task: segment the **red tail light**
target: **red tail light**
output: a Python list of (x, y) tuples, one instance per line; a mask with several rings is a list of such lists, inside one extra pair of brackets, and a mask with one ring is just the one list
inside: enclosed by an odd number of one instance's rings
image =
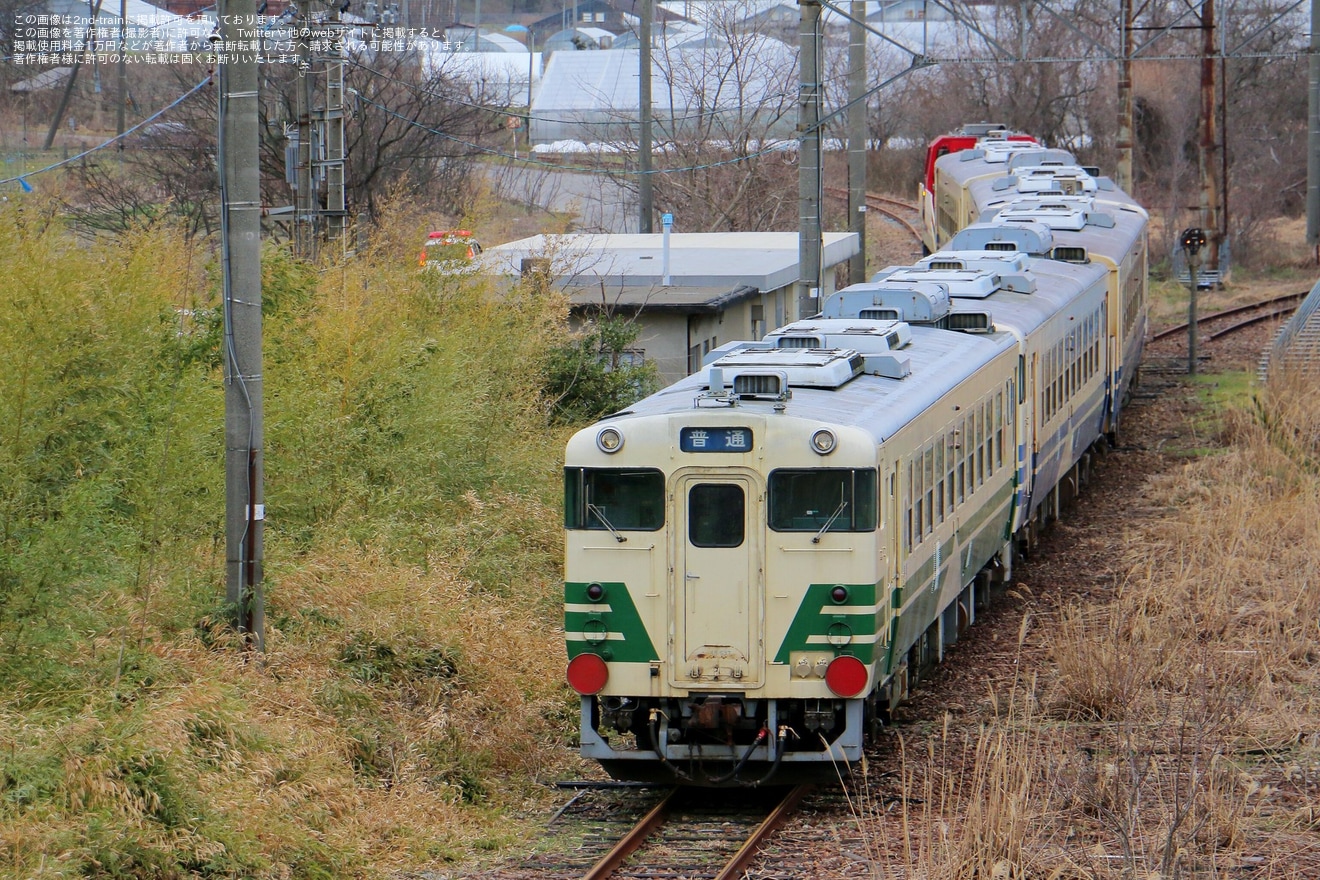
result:
[(581, 695), (593, 695), (600, 691), (605, 685), (608, 679), (608, 668), (603, 658), (593, 653), (585, 653), (577, 656), (570, 661), (567, 668), (566, 678), (570, 686)]
[(842, 656), (834, 659), (827, 668), (825, 680), (831, 691), (840, 697), (851, 698), (858, 696), (864, 691), (868, 678), (867, 668), (858, 658), (850, 656)]

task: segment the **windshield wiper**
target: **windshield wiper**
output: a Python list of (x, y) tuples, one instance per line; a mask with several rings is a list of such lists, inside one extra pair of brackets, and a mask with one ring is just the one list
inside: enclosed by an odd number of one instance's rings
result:
[(610, 532), (619, 543), (626, 542), (627, 538), (621, 534), (609, 521), (605, 516), (602, 510), (593, 503), (588, 502), (587, 506), (590, 513), (594, 514), (599, 520)]
[(816, 544), (820, 543), (821, 537), (834, 523), (842, 513), (849, 503), (845, 500), (841, 500), (840, 504), (834, 511), (825, 523), (812, 539), (812, 543)]

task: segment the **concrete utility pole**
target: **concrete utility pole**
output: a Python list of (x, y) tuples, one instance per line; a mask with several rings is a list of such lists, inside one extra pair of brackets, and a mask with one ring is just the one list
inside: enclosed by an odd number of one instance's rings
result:
[(639, 116), (640, 124), (639, 139), (639, 232), (648, 234), (653, 232), (652, 139), (652, 60), (653, 0), (641, 0), (640, 6), (639, 61)]
[[(332, 241), (340, 238), (347, 224), (345, 188), (344, 114), (343, 97), (344, 63), (339, 48), (342, 26), (338, 4), (332, 4), (330, 15), (311, 15), (312, 4), (308, 2), (299, 11), (295, 26), (299, 35), (296, 47), (299, 80), (296, 95), (297, 151), (295, 207), (295, 245), (297, 254), (305, 259), (314, 259), (323, 236)], [(311, 41), (330, 46), (328, 50), (311, 51)]]
[(299, 257), (309, 260), (314, 258), (319, 231), (316, 210), (318, 203), (315, 184), (312, 173), (313, 137), (311, 115), (313, 80), (310, 38), (302, 33), (308, 23), (305, 12), (301, 8), (294, 22), (295, 33), (299, 34), (295, 47), (296, 66), (295, 121), (297, 131), (294, 206), (294, 236), (295, 252)]
[(1307, 199), (1307, 244), (1313, 248), (1316, 262), (1320, 264), (1320, 0), (1311, 0), (1310, 34), (1308, 134)]
[(261, 316), (261, 255), (258, 132), (259, 117), (258, 78), (260, 35), (252, 0), (220, 0), (217, 11), (220, 24), (221, 51), (217, 66), (219, 77), (219, 149), (223, 280), (224, 294), (226, 494), (226, 595), (237, 630), (258, 650), (264, 650), (264, 603), (261, 591), (264, 535), (263, 442), (263, 394)]
[[(117, 67), (118, 103), (116, 119), (116, 134), (122, 136), (126, 127), (126, 106), (128, 95), (126, 63), (127, 48), (126, 43), (126, 30), (127, 0), (120, 0), (120, 13), (118, 46), (119, 56)], [(119, 144), (119, 149), (123, 149), (122, 140)]]
[(1225, 232), (1221, 222), (1218, 174), (1220, 163), (1216, 155), (1219, 148), (1216, 119), (1215, 17), (1214, 0), (1202, 0), (1201, 13), (1202, 44), (1201, 63), (1200, 141), (1199, 162), (1201, 185), (1200, 227), (1208, 233), (1208, 252), (1205, 260), (1211, 272), (1218, 270), (1220, 263), (1220, 252)]
[(813, 314), (819, 304), (813, 300), (821, 293), (821, 260), (822, 238), (821, 203), (821, 138), (819, 123), (821, 115), (820, 62), (820, 20), (821, 8), (819, 0), (799, 0), (800, 14), (800, 77), (798, 133), (799, 141), (799, 200), (800, 204), (799, 281), (798, 299), (795, 317)]
[(864, 26), (866, 6), (865, 0), (852, 0), (848, 62), (849, 106), (847, 117), (848, 135), (848, 167), (850, 231), (858, 235), (859, 251), (850, 261), (849, 283), (856, 284), (866, 281), (866, 220), (867, 158), (866, 43)]
[(345, 185), (345, 172), (346, 160), (344, 126), (344, 59), (339, 47), (343, 31), (340, 11), (337, 4), (333, 13), (332, 28), (334, 50), (322, 56), (326, 75), (325, 103), (320, 126), (326, 147), (323, 162), (326, 196), (324, 212), (327, 218), (327, 232), (329, 240), (347, 244), (343, 239), (347, 224)]
[(1117, 159), (1115, 183), (1128, 194), (1133, 194), (1134, 103), (1132, 77), (1132, 31), (1134, 23), (1132, 0), (1121, 0), (1119, 52), (1117, 85), (1118, 95)]

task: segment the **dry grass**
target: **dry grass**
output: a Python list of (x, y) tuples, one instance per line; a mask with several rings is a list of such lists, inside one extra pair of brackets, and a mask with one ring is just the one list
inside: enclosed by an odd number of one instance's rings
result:
[[(1036, 681), (1019, 675), (1006, 685), (992, 686), (975, 723), (945, 723), (937, 729), (904, 734), (899, 775), (857, 804), (857, 820), (868, 839), (870, 876), (930, 880), (1100, 880), (1245, 876), (1286, 880), (1320, 877), (1320, 639), (1320, 409), (1314, 387), (1293, 379), (1272, 382), (1249, 403), (1228, 412), (1222, 452), (1197, 459), (1147, 485), (1146, 502), (1168, 513), (1128, 529), (1123, 577), (1110, 601), (1098, 607), (1068, 606), (1040, 625), (1052, 661)], [(1024, 639), (1019, 645), (1022, 669), (1034, 662)]]
[(562, 681), (558, 435), (547, 427), (535, 377), (541, 351), (556, 338), (564, 308), (553, 293), (516, 290), (489, 297), (463, 280), (418, 273), (416, 218), (392, 216), (358, 260), (312, 272), (270, 253), (265, 261), (267, 417), (266, 655), (245, 652), (224, 624), (220, 380), (201, 254), (165, 229), (81, 246), (66, 234), (54, 210), (30, 203), (5, 208), (0, 263), (21, 283), (0, 289), (0, 337), (8, 342), (0, 399), (6, 422), (0, 477), (0, 878), (365, 878), (434, 869), (506, 846), (524, 831), (519, 817), (550, 794), (545, 781), (580, 770), (569, 747), (576, 707)]
[[(175, 876), (168, 864), (208, 866), (201, 873), (249, 877), (374, 876), (464, 860), (517, 839), (519, 812), (547, 796), (538, 783), (571, 771), (577, 758), (560, 747), (573, 707), (562, 691), (562, 636), (530, 610), (557, 593), (557, 585), (536, 580), (514, 599), (482, 592), (441, 563), (425, 574), (354, 547), (327, 548), (277, 580), (265, 658), (223, 649), (209, 638), (171, 638), (149, 624), (132, 632), (105, 632), (86, 644), (85, 653), (112, 653), (143, 637), (164, 678), (131, 694), (93, 693), (84, 710), (56, 724), (12, 711), (0, 712), (0, 734), (13, 758), (50, 762), (51, 798), (10, 789), (11, 800), (31, 795), (35, 809), (5, 811), (0, 832), (0, 876), (54, 877), (100, 865), (107, 876)], [(545, 510), (521, 510), (520, 514), (553, 523)]]

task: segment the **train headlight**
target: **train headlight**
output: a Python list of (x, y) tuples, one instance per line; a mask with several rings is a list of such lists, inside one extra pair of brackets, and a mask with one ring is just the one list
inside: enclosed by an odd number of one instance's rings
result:
[(826, 455), (832, 452), (837, 447), (837, 437), (831, 430), (825, 429), (821, 429), (812, 434), (810, 442), (812, 448), (817, 454)]
[(858, 658), (851, 656), (842, 656), (834, 659), (826, 669), (825, 680), (829, 689), (839, 697), (852, 698), (859, 696), (865, 689), (868, 678), (867, 668)]
[(594, 582), (588, 585), (585, 592), (588, 599), (593, 602), (600, 602), (605, 596), (605, 590), (602, 584)]
[(594, 695), (604, 687), (608, 679), (608, 669), (603, 657), (593, 653), (583, 653), (573, 658), (568, 665), (566, 675), (568, 684), (578, 693), (585, 696)]
[(849, 593), (846, 587), (841, 584), (837, 584), (831, 589), (830, 596), (832, 601), (836, 604), (842, 604), (848, 601)]
[(612, 427), (608, 427), (601, 430), (596, 437), (596, 444), (600, 450), (608, 454), (612, 454), (620, 450), (625, 442), (622, 433), (617, 429)]

